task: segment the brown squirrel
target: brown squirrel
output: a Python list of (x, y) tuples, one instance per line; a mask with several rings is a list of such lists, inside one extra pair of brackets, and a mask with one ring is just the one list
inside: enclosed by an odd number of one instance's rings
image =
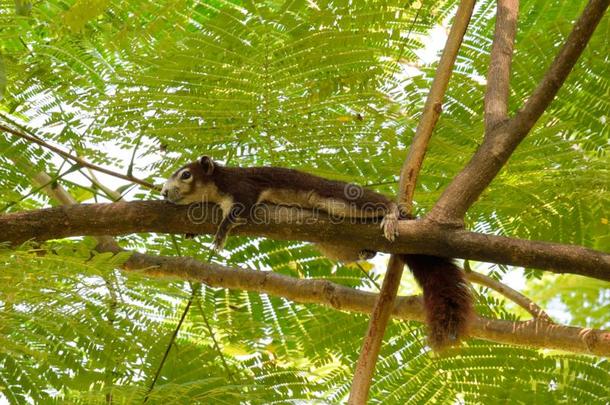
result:
[[(214, 239), (214, 249), (221, 250), (232, 228), (245, 223), (251, 216), (253, 207), (260, 203), (294, 206), (312, 210), (321, 210), (331, 215), (346, 218), (381, 218), (381, 227), (386, 238), (393, 242), (397, 233), (398, 220), (402, 218), (397, 204), (384, 195), (353, 184), (323, 178), (296, 170), (278, 167), (229, 167), (220, 165), (206, 155), (198, 160), (181, 167), (167, 180), (162, 190), (163, 197), (174, 204), (185, 204), (209, 202), (218, 204), (222, 212), (222, 218)], [(430, 346), (438, 350), (457, 343), (466, 335), (474, 313), (471, 295), (463, 273), (450, 259), (432, 256), (413, 254), (400, 255), (410, 269), (423, 290), (426, 318), (429, 330), (428, 337)], [(347, 261), (372, 258), (376, 252), (366, 249), (356, 249), (339, 245), (321, 243), (315, 245), (323, 254), (332, 259)]]

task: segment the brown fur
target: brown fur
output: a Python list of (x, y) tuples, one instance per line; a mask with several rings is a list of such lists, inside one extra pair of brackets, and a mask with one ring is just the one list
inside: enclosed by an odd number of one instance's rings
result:
[[(276, 167), (225, 167), (213, 162), (208, 156), (184, 166), (174, 173), (164, 187), (163, 194), (178, 204), (205, 201), (219, 204), (223, 211), (223, 218), (215, 238), (215, 248), (221, 248), (232, 227), (245, 222), (253, 205), (263, 202), (281, 205), (290, 205), (308, 209), (318, 209), (340, 217), (369, 218), (374, 217), (383, 218), (382, 225), (385, 235), (391, 242), (394, 238), (399, 214), (397, 205), (386, 196), (352, 184), (327, 179), (292, 169)], [(424, 292), (424, 304), (429, 331), (429, 343), (436, 351), (457, 343), (467, 334), (474, 313), (471, 295), (462, 272), (450, 259), (421, 255), (402, 255)], [(369, 250), (330, 244), (318, 244), (319, 250), (329, 258), (346, 261), (371, 258), (375, 254)], [(192, 179), (181, 181), (180, 176), (186, 168), (192, 175)], [(234, 211), (235, 204), (242, 205), (243, 211)]]
[[(375, 215), (370, 216), (383, 217), (391, 208), (395, 204), (385, 196), (368, 189), (340, 181), (330, 180), (317, 176), (292, 169), (277, 167), (227, 167), (214, 163), (214, 170), (208, 175), (198, 160), (186, 165), (179, 169), (176, 174), (187, 167), (195, 177), (188, 194), (194, 194), (201, 188), (210, 183), (215, 185), (219, 193), (232, 196), (235, 202), (239, 202), (248, 205), (266, 201), (278, 204), (283, 200), (283, 204), (290, 205), (299, 205), (304, 208), (326, 208), (326, 200), (333, 200), (344, 203), (355, 210), (353, 216), (360, 217), (359, 213), (363, 209), (377, 210)], [(347, 196), (350, 191), (354, 192)]]
[(431, 347), (437, 351), (456, 344), (467, 335), (469, 328), (474, 317), (473, 300), (462, 270), (449, 259), (424, 255), (404, 255), (403, 258), (413, 273), (415, 278), (423, 290), (424, 305), (428, 330), (428, 340)]

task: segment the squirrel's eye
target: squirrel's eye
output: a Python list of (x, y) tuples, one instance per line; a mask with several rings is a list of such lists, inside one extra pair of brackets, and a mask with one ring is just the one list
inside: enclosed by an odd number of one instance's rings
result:
[(188, 171), (186, 171), (181, 174), (181, 179), (184, 180), (189, 179), (191, 177), (191, 173)]

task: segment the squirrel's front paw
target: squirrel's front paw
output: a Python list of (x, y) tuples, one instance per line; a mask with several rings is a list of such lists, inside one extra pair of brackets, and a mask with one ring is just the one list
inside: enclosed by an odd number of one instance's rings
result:
[(387, 239), (391, 242), (393, 242), (398, 234), (398, 216), (394, 213), (390, 213), (383, 217), (380, 228), (381, 227), (383, 230), (384, 235), (386, 239)]

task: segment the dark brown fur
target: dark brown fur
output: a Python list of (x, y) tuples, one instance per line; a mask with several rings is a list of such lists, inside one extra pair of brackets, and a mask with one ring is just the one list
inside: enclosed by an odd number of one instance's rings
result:
[[(345, 216), (362, 217), (365, 208), (372, 211), (365, 217), (390, 218), (397, 219), (397, 208), (395, 203), (382, 194), (345, 182), (330, 180), (296, 170), (277, 167), (257, 167), (245, 168), (220, 166), (207, 157), (182, 167), (174, 174), (173, 178), (187, 168), (194, 176), (184, 194), (193, 196), (200, 193), (203, 200), (212, 189), (218, 200), (230, 199), (233, 204), (240, 204), (244, 210), (233, 213), (232, 209), (225, 213), (216, 235), (215, 244), (220, 249), (233, 226), (237, 226), (247, 218), (250, 208), (264, 199), (265, 193), (275, 193), (275, 204), (295, 205), (305, 208), (321, 208), (319, 202), (325, 199), (337, 200), (353, 208)], [(423, 255), (402, 255), (424, 292), (424, 305), (429, 332), (429, 345), (436, 350), (458, 343), (467, 333), (474, 314), (471, 294), (462, 272), (450, 259)], [(358, 256), (370, 259), (375, 252), (321, 243), (318, 248), (328, 257), (344, 261), (358, 260)], [(393, 224), (388, 229), (384, 228), (384, 233), (388, 239), (393, 240)], [(294, 193), (284, 193), (287, 189)]]
[[(331, 180), (292, 169), (268, 166), (243, 168), (222, 166), (214, 162), (214, 168), (211, 175), (206, 174), (201, 164), (197, 161), (186, 165), (177, 171), (187, 168), (195, 175), (195, 179), (202, 182), (213, 182), (220, 191), (233, 196), (234, 200), (247, 205), (256, 203), (262, 192), (271, 189), (281, 189), (305, 192), (315, 191), (320, 197), (338, 199), (354, 205), (357, 209), (373, 205), (381, 208), (379, 218), (388, 212), (393, 203), (390, 199), (383, 195), (362, 187), (339, 181)], [(350, 189), (356, 187), (352, 198), (346, 197), (346, 188)], [(285, 205), (291, 205), (288, 200)]]
[(449, 259), (439, 257), (423, 255), (404, 255), (403, 258), (413, 273), (415, 278), (423, 290), (424, 306), (426, 314), (426, 320), (428, 327), (428, 338), (430, 346), (437, 351), (458, 343), (460, 339), (467, 335), (470, 325), (474, 317), (473, 300), (462, 270)]

